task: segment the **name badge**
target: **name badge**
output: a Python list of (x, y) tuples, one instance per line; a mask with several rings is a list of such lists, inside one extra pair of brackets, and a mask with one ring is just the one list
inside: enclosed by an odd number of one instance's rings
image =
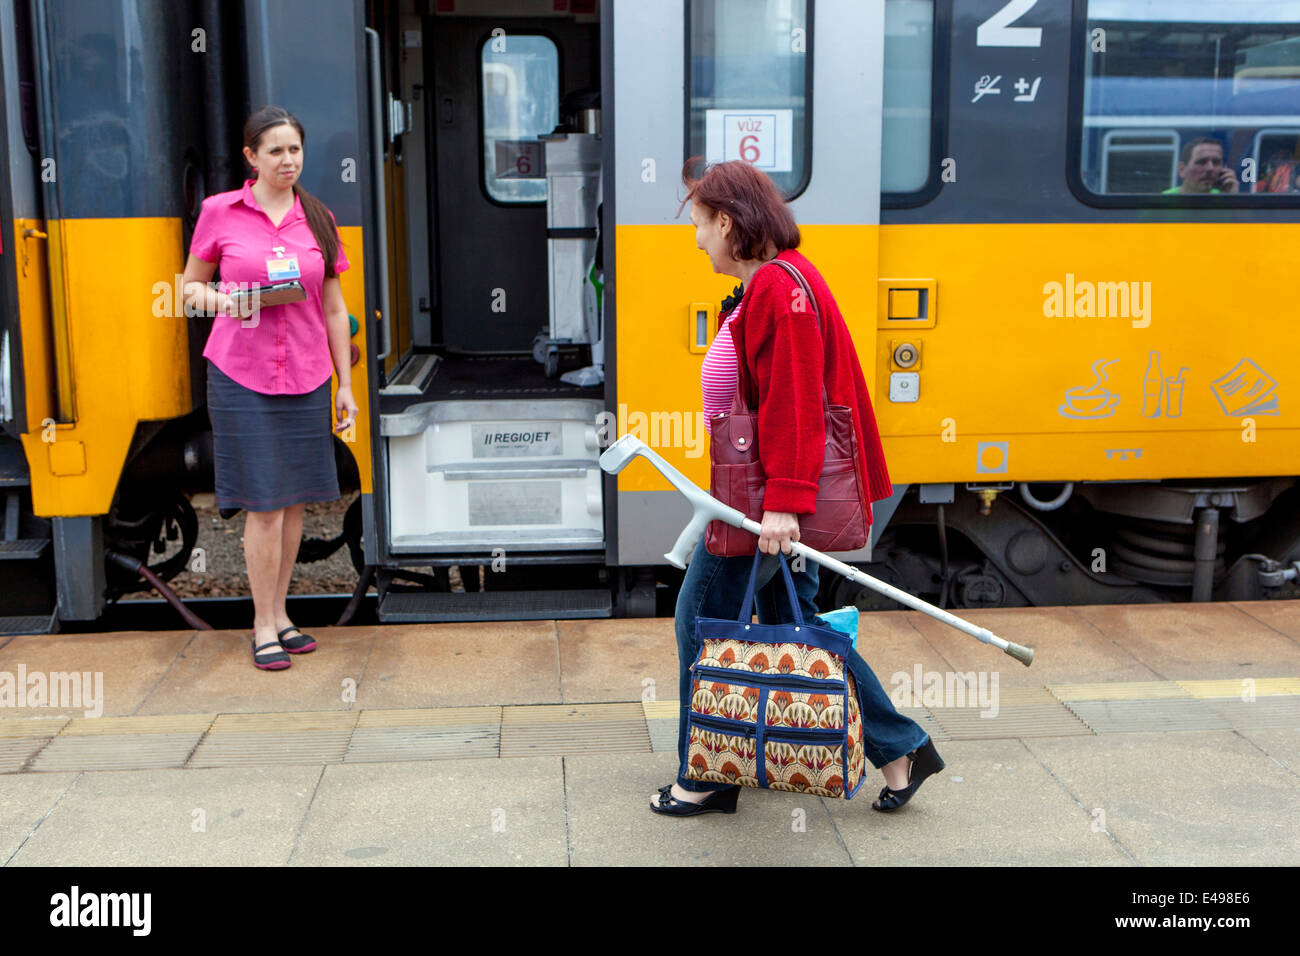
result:
[(297, 255), (271, 258), (266, 259), (268, 277), (271, 282), (275, 282), (301, 278)]

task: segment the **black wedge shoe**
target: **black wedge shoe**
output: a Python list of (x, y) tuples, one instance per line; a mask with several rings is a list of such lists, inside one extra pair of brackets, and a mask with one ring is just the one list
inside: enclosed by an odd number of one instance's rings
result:
[(672, 784), (659, 788), (659, 804), (651, 803), (649, 808), (654, 812), (666, 815), (685, 816), (711, 812), (735, 813), (738, 794), (741, 788), (737, 786), (727, 790), (715, 791), (699, 803), (692, 803), (676, 799), (672, 795)]
[(945, 765), (931, 741), (927, 741), (924, 745), (911, 753), (911, 763), (909, 767), (909, 786), (900, 790), (892, 790), (887, 786), (883, 788), (877, 799), (872, 805), (873, 809), (882, 812), (893, 812), (907, 803), (916, 792), (927, 777), (943, 770)]

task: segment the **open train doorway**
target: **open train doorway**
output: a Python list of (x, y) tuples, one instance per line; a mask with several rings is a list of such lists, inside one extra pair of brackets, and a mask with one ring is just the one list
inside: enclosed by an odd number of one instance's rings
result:
[[(434, 589), (381, 596), (380, 620), (609, 616), (612, 605), (606, 572), (605, 518), (597, 427), (607, 399), (603, 368), (603, 273), (600, 236), (603, 149), (600, 128), (601, 29), (596, 1), (499, 3), (488, 0), (403, 0), (371, 7), (372, 46), (379, 46), (371, 104), (382, 124), (383, 212), (385, 303), (377, 395), (384, 475), (383, 521), (376, 521), (382, 564), (389, 568), (429, 568)], [(449, 588), (441, 570), (455, 566), (464, 589)]]

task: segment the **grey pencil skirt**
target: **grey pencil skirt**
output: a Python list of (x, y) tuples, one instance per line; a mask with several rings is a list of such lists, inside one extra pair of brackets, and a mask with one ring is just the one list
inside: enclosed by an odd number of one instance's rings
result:
[(272, 511), (300, 503), (334, 500), (340, 498), (333, 446), (329, 380), (310, 393), (291, 395), (268, 395), (249, 389), (229, 378), (209, 360), (207, 364), (207, 405), (213, 433), (216, 506), (226, 518), (239, 510)]

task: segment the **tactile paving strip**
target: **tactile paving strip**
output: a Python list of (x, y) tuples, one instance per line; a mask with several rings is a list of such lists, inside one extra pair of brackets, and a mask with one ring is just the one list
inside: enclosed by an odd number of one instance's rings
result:
[(1067, 703), (1074, 701), (1147, 700), (1190, 697), (1189, 693), (1173, 681), (1153, 681), (1149, 682), (1126, 682), (1059, 684), (1048, 685), (1047, 689), (1058, 699)]
[(60, 736), (120, 735), (141, 734), (203, 734), (214, 724), (216, 714), (198, 715), (167, 715), (89, 718), (72, 718), (60, 732)]
[(1089, 735), (1093, 732), (1044, 688), (1011, 688), (998, 691), (995, 707), (928, 707), (935, 720), (953, 740), (990, 739), (1055, 736)]
[(1235, 699), (1206, 700), (1206, 705), (1225, 720), (1233, 729), (1248, 730), (1289, 730), (1300, 731), (1300, 697), (1266, 696), (1250, 701)]
[(193, 768), (293, 764), (340, 763), (348, 746), (351, 730), (299, 731), (282, 734), (264, 732), (230, 732), (207, 735), (186, 765)]
[(936, 741), (943, 741), (952, 739), (950, 734), (929, 709), (922, 707), (906, 707), (898, 709), (899, 713), (912, 719)]
[(0, 773), (6, 774), (19, 772), (33, 755), (49, 743), (50, 738), (43, 737), (38, 738), (0, 737)]
[(440, 709), (376, 711), (362, 711), (343, 762), (368, 762), (446, 759), (473, 757), (498, 757), (500, 750), (501, 707), (466, 707)]
[(642, 703), (562, 705), (512, 706), (503, 708), (500, 757), (622, 752), (651, 752), (651, 744)]
[(55, 738), (32, 759), (27, 769), (36, 772), (153, 769), (183, 766), (201, 737), (201, 732), (173, 734), (161, 733), (105, 735), (98, 734), (64, 735)]
[(55, 737), (69, 722), (70, 718), (63, 717), (53, 718), (21, 718), (0, 720), (0, 739), (13, 737), (20, 738)]
[(1204, 702), (1191, 698), (1178, 699), (1073, 701), (1066, 704), (1096, 734), (1184, 731), (1227, 730), (1231, 729), (1228, 723)]
[(355, 730), (343, 758), (344, 762), (379, 762), (468, 758), (494, 758), (500, 756), (500, 730), (497, 724), (433, 728), (368, 728)]
[(1239, 678), (1228, 680), (1179, 681), (1177, 684), (1193, 697), (1206, 699), (1213, 698), (1234, 698), (1241, 699), (1249, 694), (1258, 697), (1290, 695), (1300, 695), (1300, 678)]
[(676, 700), (642, 701), (642, 707), (651, 743), (651, 750), (656, 753), (677, 751), (680, 716), (680, 702)]
[(342, 761), (360, 714), (353, 711), (328, 711), (324, 712), (219, 715), (186, 766), (197, 768), (207, 767), (291, 764), (338, 763)]

